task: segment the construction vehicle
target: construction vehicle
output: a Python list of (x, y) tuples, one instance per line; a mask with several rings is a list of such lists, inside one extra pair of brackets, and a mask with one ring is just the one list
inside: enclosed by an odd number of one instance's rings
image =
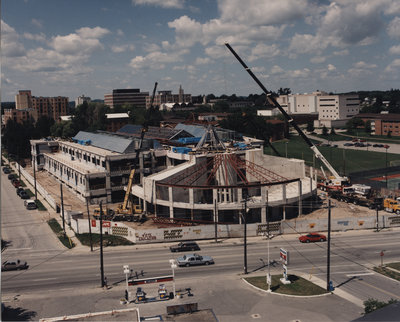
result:
[[(107, 207), (103, 211), (103, 215), (102, 219), (105, 220), (112, 220), (115, 214), (114, 210)], [(93, 217), (98, 220), (100, 219), (100, 208), (95, 208), (94, 211)]]
[[(371, 192), (370, 188), (368, 193), (360, 193), (351, 186), (348, 187), (345, 187), (341, 190), (332, 190), (328, 191), (329, 197), (344, 202), (362, 206), (367, 207), (370, 209), (374, 209), (383, 210), (383, 198), (374, 196)], [(369, 187), (368, 185), (364, 187)]]
[(394, 199), (390, 198), (385, 198), (383, 202), (383, 207), (385, 211), (393, 213), (393, 212), (397, 214), (398, 216), (400, 213), (400, 205), (398, 201)]
[(319, 184), (319, 188), (327, 191), (332, 190), (341, 190), (343, 186), (348, 186), (350, 185), (348, 177), (340, 176), (336, 171), (326, 159), (318, 149), (304, 133), (289, 114), (285, 111), (272, 95), (265, 87), (238, 55), (228, 43), (225, 43), (225, 45), (249, 74), (253, 79), (260, 87), (266, 95), (268, 103), (277, 108), (278, 108), (290, 125), (292, 125), (299, 135), (306, 143), (310, 147), (314, 154), (316, 158), (318, 158), (332, 174), (332, 176), (328, 177), (325, 174), (322, 168), (321, 168), (325, 178), (323, 182)]
[[(130, 173), (125, 195), (123, 203), (119, 205), (115, 211), (114, 219), (118, 220), (137, 221), (145, 221), (145, 215), (141, 206), (133, 204), (130, 200), (130, 195), (138, 162), (139, 156), (141, 151), (145, 133), (147, 131), (147, 127), (148, 126), (144, 125), (141, 131), (140, 139), (138, 148), (137, 148), (133, 166)], [(150, 105), (150, 109), (154, 108), (153, 107), (154, 100), (156, 89), (158, 84), (159, 83), (155, 82)]]

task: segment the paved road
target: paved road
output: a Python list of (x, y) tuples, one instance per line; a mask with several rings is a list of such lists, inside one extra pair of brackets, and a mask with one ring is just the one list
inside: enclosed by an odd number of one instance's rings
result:
[(46, 222), (39, 215), (38, 210), (26, 210), (24, 206), (24, 201), (18, 197), (13, 186), (4, 173), (1, 173), (1, 231), (2, 239), (9, 242), (8, 246), (2, 254), (2, 259), (7, 259), (10, 257), (16, 256), (22, 251), (29, 251), (34, 250), (42, 253), (51, 252), (60, 252), (65, 249), (54, 235)]

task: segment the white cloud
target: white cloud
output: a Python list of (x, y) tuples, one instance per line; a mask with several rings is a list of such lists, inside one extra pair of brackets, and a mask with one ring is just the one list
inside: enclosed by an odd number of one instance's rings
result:
[(400, 17), (395, 17), (389, 24), (387, 30), (389, 36), (395, 38), (400, 38)]
[(35, 27), (42, 28), (43, 26), (42, 21), (41, 21), (37, 19), (33, 18), (31, 21), (32, 25), (37, 26)]
[(328, 64), (327, 69), (330, 71), (335, 71), (336, 69), (336, 67), (334, 65), (330, 64)]
[(344, 50), (336, 51), (333, 52), (333, 55), (338, 56), (345, 56), (349, 55), (349, 50), (345, 49)]
[(400, 45), (396, 46), (392, 46), (389, 50), (389, 53), (393, 55), (400, 55)]
[(64, 54), (71, 55), (75, 54), (79, 55), (84, 54), (88, 54), (92, 52), (97, 49), (101, 49), (104, 47), (98, 39), (109, 33), (109, 30), (99, 27), (92, 28), (84, 27), (79, 29), (75, 33), (64, 36), (56, 36), (51, 40), (50, 45), (55, 51)]
[(132, 0), (132, 3), (135, 5), (146, 5), (157, 6), (165, 8), (176, 8), (180, 9), (184, 7), (185, 0)]
[(278, 49), (277, 45), (274, 44), (272, 45), (258, 44), (253, 48), (252, 48), (250, 57), (248, 59), (250, 62), (258, 59), (263, 57), (270, 58), (274, 57), (280, 54), (280, 50)]
[(178, 52), (169, 52), (167, 53), (158, 51), (156, 52), (152, 52), (145, 56), (137, 56), (131, 59), (129, 65), (133, 70), (133, 72), (144, 69), (164, 69), (167, 63), (173, 63), (182, 61), (182, 56), (189, 52), (186, 50), (181, 50)]
[(211, 63), (211, 59), (208, 57), (197, 57), (195, 61), (195, 65), (204, 65), (209, 64)]
[(400, 71), (400, 59), (395, 59), (386, 67), (384, 71), (387, 73), (399, 73)]
[(280, 66), (276, 65), (274, 65), (271, 70), (271, 74), (275, 75), (279, 74), (283, 74), (284, 72), (284, 71)]
[(348, 70), (348, 73), (356, 77), (361, 77), (365, 75), (368, 75), (373, 74), (373, 69), (377, 68), (377, 65), (375, 64), (367, 63), (363, 61), (360, 61), (353, 64), (353, 67)]
[(305, 78), (309, 77), (311, 72), (308, 68), (305, 68), (300, 70), (301, 69), (291, 71), (289, 72), (290, 76), (294, 77), (295, 78)]
[(320, 56), (314, 56), (316, 57), (312, 57), (310, 60), (311, 63), (317, 64), (322, 63), (326, 61), (326, 57)]
[(130, 45), (126, 44), (127, 45), (120, 45), (122, 46), (114, 45), (111, 48), (112, 52), (117, 53), (121, 53), (129, 50), (130, 51), (134, 51), (135, 48), (134, 45)]
[(117, 30), (117, 35), (119, 36), (123, 36), (124, 34), (124, 32), (120, 29)]
[(273, 0), (254, 0), (250, 1), (236, 0), (218, 0), (218, 6), (221, 13), (221, 21), (234, 21), (235, 23), (251, 25), (265, 25), (291, 23), (296, 19), (303, 17), (308, 14), (310, 6), (306, 0), (281, 0), (277, 1)]
[(15, 29), (11, 27), (6, 23), (2, 20), (1, 21), (1, 29), (2, 33), (1, 38), (1, 47), (2, 55), (6, 57), (19, 57), (25, 55), (25, 49), (23, 45), (20, 41), (19, 36)]
[(24, 38), (29, 40), (33, 40), (41, 42), (45, 42), (46, 41), (46, 37), (44, 33), (36, 34), (34, 34), (26, 32), (23, 35)]
[(307, 53), (313, 53), (324, 50), (328, 47), (329, 43), (329, 39), (319, 36), (321, 35), (301, 34), (296, 34), (292, 37), (289, 49), (289, 51), (293, 51), (296, 53), (304, 54)]

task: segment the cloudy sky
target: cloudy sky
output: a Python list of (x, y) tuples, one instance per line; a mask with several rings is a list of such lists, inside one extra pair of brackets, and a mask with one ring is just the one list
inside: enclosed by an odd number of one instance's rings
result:
[(400, 87), (400, 0), (137, 0), (2, 0), (1, 47), (2, 61), (1, 78), (2, 101), (12, 101), (19, 89), (31, 89), (34, 96), (67, 96), (72, 100), (83, 94), (94, 99), (101, 99), (114, 88), (139, 88), (150, 93), (157, 80), (159, 90), (171, 90), (176, 94), (181, 83), (185, 92), (193, 95), (208, 94), (246, 95), (262, 92), (224, 45), (226, 41), (234, 48), (267, 88), (275, 91), (281, 87), (291, 88), (294, 93), (312, 92), (316, 89), (335, 92), (346, 92), (356, 90), (386, 90)]

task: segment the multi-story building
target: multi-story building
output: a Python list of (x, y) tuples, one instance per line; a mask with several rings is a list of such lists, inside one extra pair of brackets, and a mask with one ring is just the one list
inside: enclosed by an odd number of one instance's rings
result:
[(318, 120), (314, 121), (314, 126), (319, 127), (324, 126), (329, 127), (344, 126), (347, 121), (359, 113), (360, 105), (359, 96), (356, 94), (339, 94), (331, 95), (325, 92), (316, 91), (310, 94), (292, 94), (279, 96), (277, 99), (278, 102), (287, 113), (292, 114), (318, 114)]
[(16, 106), (16, 110), (5, 110), (3, 121), (7, 123), (7, 120), (11, 118), (19, 122), (26, 120), (31, 118), (36, 121), (40, 116), (46, 116), (55, 120), (59, 120), (61, 116), (64, 116), (68, 114), (68, 98), (59, 96), (57, 97), (38, 97), (32, 96), (30, 90), (21, 90), (15, 97)]
[(140, 89), (114, 89), (111, 94), (104, 94), (104, 103), (112, 108), (118, 105), (129, 104), (133, 105), (137, 107), (146, 107), (146, 98), (150, 94), (147, 92), (140, 92)]
[[(182, 86), (180, 86), (179, 89), (179, 93), (177, 94), (172, 94), (172, 91), (168, 90), (158, 91), (158, 94), (154, 96), (153, 106), (160, 106), (163, 104), (172, 103), (176, 103), (180, 104), (184, 103), (187, 104), (192, 103), (192, 95), (190, 94), (184, 94), (184, 89), (183, 91)], [(151, 96), (147, 96), (146, 99), (146, 108), (150, 108), (151, 102)]]
[(85, 97), (82, 93), (82, 95), (77, 97), (75, 101), (75, 106), (78, 106), (84, 103), (85, 102), (89, 103), (91, 102), (91, 98), (89, 97)]
[(370, 121), (371, 125), (371, 134), (378, 135), (387, 136), (390, 131), (390, 136), (400, 136), (400, 114), (380, 114), (366, 113), (364, 114), (359, 114), (354, 116), (361, 119), (365, 122)]
[(119, 130), (121, 128), (129, 123), (129, 117), (128, 113), (109, 113), (111, 114), (106, 114), (106, 130), (110, 132), (115, 132)]
[(33, 110), (27, 109), (5, 109), (3, 114), (2, 117), (2, 122), (4, 125), (7, 124), (8, 120), (12, 120), (19, 123), (22, 123), (31, 119), (31, 113), (29, 113)]

